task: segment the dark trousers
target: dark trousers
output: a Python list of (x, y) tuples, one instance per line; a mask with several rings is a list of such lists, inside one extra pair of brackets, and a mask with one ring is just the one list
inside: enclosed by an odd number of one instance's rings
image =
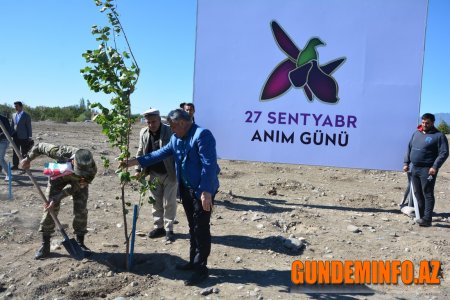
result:
[(419, 167), (413, 166), (411, 173), (411, 177), (414, 189), (414, 191), (418, 204), (419, 208), (420, 218), (421, 218), (427, 221), (432, 221), (432, 215), (435, 203), (434, 190), (436, 179), (437, 174), (431, 177), (433, 179), (428, 179), (430, 175), (428, 173), (430, 167)]
[(204, 211), (202, 207), (201, 200), (196, 197), (193, 190), (185, 188), (182, 183), (180, 186), (180, 194), (182, 202), (188, 221), (190, 238), (190, 262), (193, 263), (195, 269), (200, 270), (206, 269), (207, 263), (207, 259), (211, 250), (211, 245), (210, 222), (211, 212)]
[[(30, 142), (29, 139), (18, 139), (17, 137), (13, 137), (13, 140), (19, 149), (23, 158), (27, 153), (30, 149), (29, 144), (30, 146)], [(19, 159), (14, 150), (13, 153), (13, 168), (17, 168), (19, 164)]]

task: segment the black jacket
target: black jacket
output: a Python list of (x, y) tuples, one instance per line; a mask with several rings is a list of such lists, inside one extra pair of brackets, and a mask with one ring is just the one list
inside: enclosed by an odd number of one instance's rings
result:
[[(8, 131), (8, 132), (11, 136), (12, 132), (11, 127), (9, 121), (5, 116), (1, 115), (0, 116), (0, 120)], [(0, 141), (5, 140), (6, 140), (6, 138), (5, 134), (4, 134), (2, 129), (0, 127)]]
[(449, 148), (447, 139), (445, 135), (433, 127), (431, 130), (425, 133), (419, 127), (419, 130), (415, 131), (408, 145), (403, 164), (408, 165), (411, 163), (415, 166), (420, 167), (432, 167), (435, 169), (439, 169), (443, 164), (449, 155)]

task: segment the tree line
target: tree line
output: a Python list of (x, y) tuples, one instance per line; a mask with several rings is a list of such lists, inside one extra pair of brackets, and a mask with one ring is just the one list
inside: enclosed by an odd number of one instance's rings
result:
[[(33, 121), (43, 121), (47, 120), (64, 123), (67, 122), (83, 122), (90, 119), (98, 113), (96, 111), (90, 108), (90, 101), (81, 97), (79, 105), (74, 105), (63, 107), (56, 107), (38, 106), (34, 108), (24, 104), (24, 110), (29, 113)], [(15, 111), (13, 104), (4, 104), (0, 104), (0, 113), (9, 119)], [(437, 129), (445, 134), (450, 134), (450, 126), (442, 119), (437, 128)]]
[(445, 134), (450, 134), (450, 128), (448, 124), (443, 120), (442, 120), (437, 127), (438, 130)]
[[(91, 120), (96, 113), (94, 110), (90, 109), (90, 101), (81, 97), (79, 105), (74, 105), (63, 107), (51, 107), (43, 106), (31, 107), (24, 104), (24, 109), (31, 117), (33, 121), (43, 121), (48, 120), (65, 123), (66, 122), (83, 122), (87, 120)], [(0, 104), (0, 113), (9, 119), (15, 111), (13, 104), (8, 104)]]

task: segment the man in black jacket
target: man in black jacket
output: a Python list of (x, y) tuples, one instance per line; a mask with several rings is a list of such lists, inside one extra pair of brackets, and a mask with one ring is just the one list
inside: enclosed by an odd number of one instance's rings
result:
[[(11, 124), (13, 131), (12, 137), (14, 142), (21, 151), (22, 156), (25, 156), (32, 146), (33, 145), (32, 138), (32, 134), (31, 119), (30, 115), (23, 110), (23, 105), (21, 101), (17, 101), (13, 103), (17, 112), (13, 114)], [(12, 170), (17, 170), (19, 163), (19, 159), (15, 152), (13, 154), (13, 163)]]
[(422, 122), (417, 131), (414, 132), (408, 145), (407, 151), (405, 155), (403, 169), (405, 172), (409, 171), (409, 165), (412, 164), (411, 177), (415, 195), (418, 203), (420, 216), (416, 216), (416, 221), (420, 226), (431, 227), (432, 215), (435, 203), (434, 188), (438, 171), (449, 155), (449, 149), (447, 137), (434, 127), (435, 118), (433, 114), (427, 113), (422, 116)]

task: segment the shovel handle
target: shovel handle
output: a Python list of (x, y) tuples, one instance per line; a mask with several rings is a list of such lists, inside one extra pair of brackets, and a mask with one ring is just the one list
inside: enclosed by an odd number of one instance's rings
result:
[[(11, 136), (7, 130), (2, 122), (0, 120), (0, 127), (2, 130), (5, 136), (11, 144), (13, 148), (13, 149), (20, 161), (23, 159), (23, 158), (19, 149), (15, 143), (14, 142)], [(32, 175), (31, 171), (28, 169), (25, 171), (28, 176), (38, 191), (39, 194), (44, 201), (45, 203), (49, 203), (45, 195), (42, 191), (39, 185), (36, 180)], [(49, 212), (59, 230), (60, 230), (62, 234), (65, 239), (68, 239), (68, 237), (53, 210), (49, 210), (48, 212)]]

